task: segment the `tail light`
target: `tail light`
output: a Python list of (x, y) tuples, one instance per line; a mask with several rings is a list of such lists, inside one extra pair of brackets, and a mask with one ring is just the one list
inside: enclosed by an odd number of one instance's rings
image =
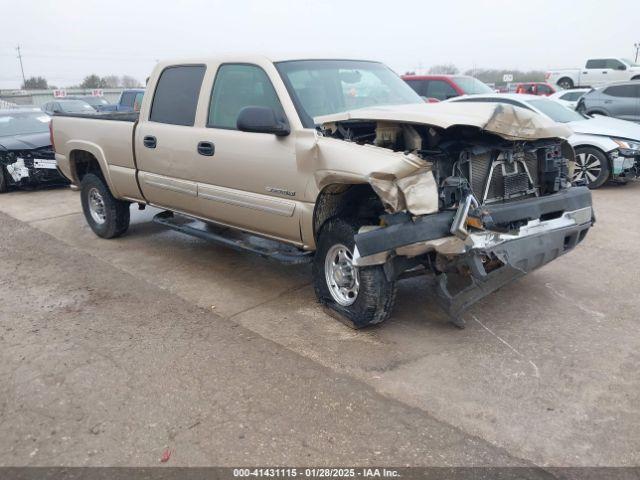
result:
[(53, 118), (50, 119), (49, 125), (50, 141), (52, 148), (54, 151), (55, 153), (55, 147), (53, 131)]

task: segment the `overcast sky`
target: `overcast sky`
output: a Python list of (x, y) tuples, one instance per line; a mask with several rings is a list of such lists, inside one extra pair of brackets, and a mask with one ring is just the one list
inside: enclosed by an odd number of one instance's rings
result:
[(487, 0), (383, 0), (169, 0), (102, 0), (0, 0), (0, 88), (18, 88), (22, 82), (15, 46), (22, 45), (25, 76), (43, 76), (52, 84), (63, 86), (78, 84), (87, 74), (110, 75), (131, 75), (143, 82), (157, 60), (170, 57), (248, 53), (262, 53), (275, 56), (316, 56), (362, 58), (383, 60), (399, 73), (440, 63), (455, 63), (460, 69), (489, 67), (523, 69), (540, 69), (577, 66), (590, 56), (611, 56), (634, 57), (634, 43), (640, 42), (640, 0), (576, 1), (517, 0), (513, 1)]

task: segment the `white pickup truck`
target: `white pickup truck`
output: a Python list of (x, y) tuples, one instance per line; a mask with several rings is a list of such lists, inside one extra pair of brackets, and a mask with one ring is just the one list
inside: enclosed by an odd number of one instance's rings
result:
[(623, 58), (598, 58), (587, 60), (583, 68), (551, 70), (546, 73), (545, 78), (547, 82), (558, 86), (564, 89), (570, 89), (576, 87), (592, 87), (612, 82), (634, 80), (640, 80), (640, 65), (630, 60)]

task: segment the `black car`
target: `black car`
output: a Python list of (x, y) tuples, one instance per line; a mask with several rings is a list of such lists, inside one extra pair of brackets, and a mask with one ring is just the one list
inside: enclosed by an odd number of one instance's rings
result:
[(78, 95), (79, 96), (69, 96), (65, 97), (65, 100), (81, 100), (89, 104), (94, 110), (99, 111), (105, 106), (112, 105), (104, 97), (96, 96), (92, 96), (86, 95), (82, 96)]
[(67, 180), (61, 175), (57, 169), (54, 150), (51, 145), (49, 129), (50, 117), (37, 109), (12, 109), (8, 110), (0, 110), (0, 193), (6, 193), (13, 185), (17, 187), (40, 184), (68, 184)]

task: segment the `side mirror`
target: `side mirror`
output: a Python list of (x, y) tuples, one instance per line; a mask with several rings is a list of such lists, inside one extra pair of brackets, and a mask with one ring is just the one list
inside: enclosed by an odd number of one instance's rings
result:
[(241, 109), (238, 115), (236, 125), (238, 130), (247, 132), (260, 133), (269, 133), (278, 136), (286, 136), (290, 134), (290, 129), (286, 121), (279, 119), (276, 113), (272, 108), (257, 106), (248, 106)]
[(619, 70), (623, 71), (627, 69), (627, 67), (625, 65), (621, 64), (616, 67), (618, 71)]

